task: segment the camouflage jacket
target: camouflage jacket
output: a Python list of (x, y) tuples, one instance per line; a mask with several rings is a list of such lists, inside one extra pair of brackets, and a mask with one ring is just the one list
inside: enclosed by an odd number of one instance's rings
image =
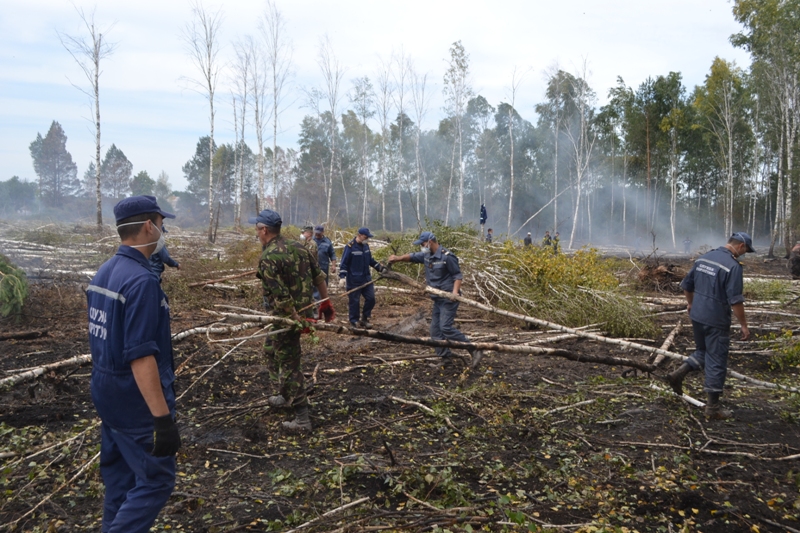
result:
[[(291, 316), (293, 310), (298, 310), (310, 305), (313, 301), (313, 287), (326, 279), (324, 273), (320, 270), (316, 259), (302, 243), (278, 236), (267, 244), (263, 251), (259, 262), (257, 276), (261, 280), (265, 302), (279, 316)], [(301, 315), (311, 317), (313, 309), (308, 309)]]
[(310, 239), (306, 239), (300, 241), (305, 248), (310, 252), (312, 256), (318, 264), (318, 248), (316, 243), (313, 238)]

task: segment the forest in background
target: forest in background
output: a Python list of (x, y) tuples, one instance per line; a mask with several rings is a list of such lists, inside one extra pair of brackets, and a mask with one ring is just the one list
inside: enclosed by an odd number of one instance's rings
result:
[[(459, 40), (448, 49), (445, 73), (421, 73), (401, 49), (379, 64), (372, 76), (349, 80), (328, 39), (322, 40), (318, 51), (319, 85), (295, 94), (288, 84), (292, 70), (291, 36), (276, 4), (267, 1), (257, 35), (242, 37), (233, 44), (234, 56), (230, 62), (219, 57), (221, 14), (193, 4), (194, 18), (183, 29), (187, 50), (197, 70), (196, 88), (207, 97), (210, 128), (183, 166), (187, 189), (175, 192), (165, 172), (153, 179), (145, 169), (136, 172), (120, 148), (112, 144), (100, 158), (100, 85), (91, 75), (113, 53), (90, 18), (83, 16), (88, 34), (61, 40), (88, 74), (96, 117), (98, 145), (96, 161), (80, 175), (66, 147), (66, 134), (56, 120), (29, 145), (37, 181), (34, 185), (15, 178), (0, 184), (0, 212), (23, 214), (59, 208), (88, 217), (96, 210), (99, 224), (118, 198), (131, 194), (154, 194), (179, 212), (181, 225), (208, 226), (210, 240), (218, 223), (235, 225), (259, 208), (275, 207), (290, 224), (321, 223), (396, 231), (416, 230), (431, 219), (451, 223), (477, 221), (481, 204), (486, 205), (495, 234), (518, 239), (528, 232), (561, 231), (563, 245), (572, 248), (588, 243), (631, 244), (659, 239), (661, 246), (675, 248), (684, 238), (701, 234), (718, 240), (736, 230), (748, 230), (769, 253), (795, 241), (797, 225), (798, 182), (794, 162), (797, 147), (800, 88), (800, 48), (795, 38), (800, 27), (800, 0), (736, 0), (732, 12), (743, 28), (730, 39), (751, 54), (752, 62), (746, 69), (719, 57), (714, 60), (702, 85), (686, 88), (679, 72), (655, 74), (634, 88), (619, 77), (617, 85), (603, 90), (590, 85), (586, 63), (572, 73), (555, 66), (548, 71), (546, 92), (535, 109), (516, 109), (515, 102), (533, 72), (515, 68), (509, 80), (506, 101), (490, 102), (472, 89), (469, 53)], [(280, 147), (276, 141), (282, 111), (299, 100), (306, 110), (296, 148)], [(234, 143), (217, 143), (214, 126), (222, 112), (232, 116)], [(431, 76), (442, 76), (445, 107), (431, 110)], [(437, 119), (437, 129), (425, 130), (417, 125)], [(597, 104), (600, 90), (607, 91), (607, 104)], [(216, 92), (222, 78), (231, 91)]]

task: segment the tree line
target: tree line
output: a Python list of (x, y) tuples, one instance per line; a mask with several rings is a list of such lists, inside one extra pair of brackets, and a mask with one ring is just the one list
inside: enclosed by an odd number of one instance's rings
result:
[[(495, 231), (517, 239), (522, 231), (562, 231), (567, 247), (604, 240), (625, 243), (658, 237), (674, 246), (685, 237), (705, 228), (724, 235), (743, 228), (770, 244), (769, 254), (779, 245), (791, 247), (796, 233), (798, 188), (794, 159), (798, 144), (800, 48), (795, 39), (800, 23), (800, 0), (736, 0), (732, 12), (742, 28), (730, 41), (750, 52), (753, 63), (746, 69), (719, 57), (712, 62), (703, 84), (688, 89), (678, 71), (655, 75), (633, 88), (620, 77), (602, 106), (586, 75), (586, 66), (572, 73), (556, 67), (548, 70), (545, 95), (533, 110), (514, 106), (530, 72), (515, 69), (509, 77), (506, 100), (492, 103), (471, 88), (470, 56), (459, 40), (450, 47), (442, 83), (445, 106), (437, 114), (431, 108), (431, 77), (419, 72), (402, 48), (380, 63), (372, 74), (345, 82), (345, 70), (327, 37), (320, 41), (317, 58), (320, 84), (295, 93), (288, 89), (293, 60), (284, 18), (272, 0), (266, 3), (256, 35), (242, 37), (232, 45), (233, 59), (226, 62), (219, 56), (222, 12), (209, 12), (198, 2), (192, 3), (193, 19), (184, 29), (184, 38), (198, 78), (186, 81), (208, 99), (210, 127), (183, 168), (188, 187), (177, 195), (180, 205), (208, 226), (210, 240), (219, 217), (239, 225), (243, 212), (273, 206), (290, 221), (365, 225), (395, 232), (424, 226), (426, 218), (454, 222), (477, 220), (481, 204), (486, 206)], [(122, 152), (112, 145), (102, 162), (86, 171), (84, 192), (93, 174), (98, 195), (116, 197), (129, 191), (132, 180)], [(43, 184), (35, 153), (48, 142), (49, 134), (30, 145), (42, 198), (74, 193), (68, 164), (54, 167), (47, 185)], [(308, 112), (302, 120), (296, 149), (277, 146), (280, 116), (299, 97)], [(217, 113), (227, 107), (233, 119), (235, 142), (217, 144), (214, 125)], [(217, 87), (220, 77), (227, 79), (229, 107), (220, 103)], [(438, 126), (428, 131), (420, 126), (435, 114)]]

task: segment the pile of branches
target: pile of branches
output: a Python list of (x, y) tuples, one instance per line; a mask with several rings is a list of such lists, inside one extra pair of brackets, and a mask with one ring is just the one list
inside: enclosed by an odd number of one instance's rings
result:
[[(556, 253), (551, 247), (522, 247), (511, 241), (494, 244), (482, 242), (480, 234), (472, 226), (466, 225), (448, 227), (434, 222), (426, 228), (435, 234), (439, 243), (458, 256), (464, 279), (464, 290), (469, 297), (486, 304), (575, 328), (596, 323), (612, 335), (626, 337), (647, 337), (655, 334), (655, 328), (647, 313), (633, 297), (623, 292), (615, 275), (616, 263), (600, 256), (595, 250), (583, 249), (571, 254)], [(416, 251), (411, 238), (406, 236), (392, 241), (389, 251), (381, 250), (374, 254), (379, 260), (389, 253), (401, 254)], [(394, 269), (421, 280), (425, 274), (418, 265), (398, 264)]]

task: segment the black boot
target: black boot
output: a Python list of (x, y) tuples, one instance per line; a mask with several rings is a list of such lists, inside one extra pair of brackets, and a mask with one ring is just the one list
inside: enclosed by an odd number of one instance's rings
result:
[(312, 431), (312, 424), (309, 417), (308, 404), (306, 403), (294, 407), (295, 415), (295, 420), (282, 422), (284, 429), (291, 431)]
[(682, 384), (683, 384), (684, 377), (694, 369), (687, 363), (685, 361), (681, 366), (671, 373), (667, 374), (667, 379), (675, 394), (679, 395), (683, 394)]
[(716, 420), (725, 420), (733, 417), (732, 411), (722, 408), (719, 402), (720, 393), (716, 392), (708, 392), (708, 402), (705, 408), (705, 415), (707, 419)]

